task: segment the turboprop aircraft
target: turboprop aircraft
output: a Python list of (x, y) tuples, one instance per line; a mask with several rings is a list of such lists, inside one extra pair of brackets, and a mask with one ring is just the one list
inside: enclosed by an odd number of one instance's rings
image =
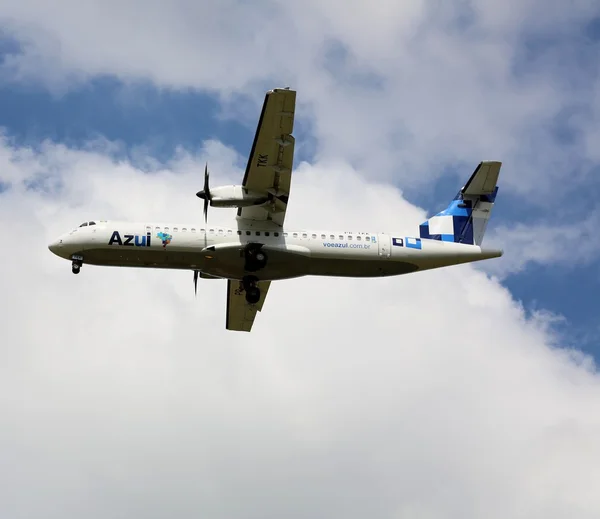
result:
[[(72, 272), (78, 274), (84, 264), (110, 266), (193, 270), (195, 292), (198, 279), (227, 279), (226, 329), (251, 332), (257, 312), (262, 310), (271, 282), (303, 276), (381, 277), (399, 275), (502, 256), (501, 250), (483, 250), (481, 245), (498, 189), (497, 184), (501, 162), (482, 161), (446, 209), (424, 222), (413, 236), (396, 233), (290, 229), (283, 226), (290, 194), (295, 140), (292, 135), (295, 110), (296, 92), (287, 88), (267, 91), (242, 183), (237, 186), (210, 187), (208, 168), (204, 170), (204, 188), (196, 194), (204, 201), (204, 225), (198, 222), (178, 223), (147, 221), (135, 222), (98, 220), (88, 221), (63, 235), (48, 246), (53, 253), (72, 262)], [(230, 228), (206, 224), (208, 206), (237, 208), (237, 216)]]

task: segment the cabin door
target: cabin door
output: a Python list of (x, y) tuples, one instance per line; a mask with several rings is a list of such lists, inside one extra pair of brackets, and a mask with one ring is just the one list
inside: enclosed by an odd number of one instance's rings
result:
[(378, 251), (380, 259), (389, 259), (390, 255), (390, 239), (389, 235), (384, 234), (380, 234), (376, 237), (378, 244)]

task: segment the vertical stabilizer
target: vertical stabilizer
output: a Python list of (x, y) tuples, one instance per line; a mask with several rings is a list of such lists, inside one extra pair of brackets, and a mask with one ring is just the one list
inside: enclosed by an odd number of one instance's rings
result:
[(498, 190), (497, 182), (502, 162), (494, 161), (483, 161), (477, 167), (466, 184), (459, 192), (447, 208), (420, 225), (420, 237), (428, 239), (478, 245), (480, 247), (488, 223)]

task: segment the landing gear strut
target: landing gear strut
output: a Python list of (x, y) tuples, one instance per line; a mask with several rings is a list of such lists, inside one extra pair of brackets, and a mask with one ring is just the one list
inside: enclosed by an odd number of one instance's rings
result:
[(245, 293), (246, 301), (250, 304), (256, 304), (260, 299), (261, 295), (259, 287), (257, 285), (258, 279), (254, 276), (245, 276), (242, 281), (243, 286)]

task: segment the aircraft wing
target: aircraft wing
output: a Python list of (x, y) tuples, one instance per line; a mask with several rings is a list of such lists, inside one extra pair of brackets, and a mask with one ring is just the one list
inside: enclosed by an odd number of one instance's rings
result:
[(292, 135), (295, 110), (296, 91), (287, 89), (275, 89), (267, 92), (265, 98), (246, 169), (242, 185), (246, 189), (260, 193), (270, 193), (270, 203), (266, 205), (242, 208), (238, 209), (238, 218), (260, 221), (268, 220), (282, 226), (284, 221), (290, 190), (295, 141)]
[(252, 328), (254, 320), (258, 311), (261, 311), (271, 282), (269, 281), (259, 281), (257, 284), (261, 292), (261, 296), (258, 303), (252, 305), (247, 303), (244, 292), (240, 290), (240, 282), (236, 280), (228, 280), (227, 291), (228, 289), (226, 319), (226, 329), (236, 331), (243, 331), (250, 332)]

